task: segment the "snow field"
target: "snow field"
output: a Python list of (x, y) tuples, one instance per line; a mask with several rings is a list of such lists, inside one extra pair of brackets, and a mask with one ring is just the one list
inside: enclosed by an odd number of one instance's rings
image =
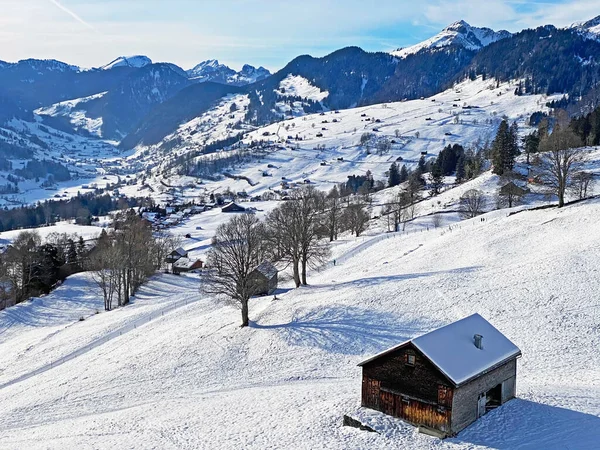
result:
[[(558, 210), (531, 211), (509, 216), (491, 214), (484, 223), (475, 218), (448, 229), (409, 234), (376, 242), (352, 254), (361, 241), (340, 244), (340, 264), (310, 274), (308, 287), (292, 290), (284, 283), (277, 296), (254, 299), (250, 306), (251, 327), (239, 329), (239, 311), (230, 305), (201, 299), (196, 280), (161, 276), (159, 283), (177, 283), (148, 300), (141, 293), (134, 307), (149, 301), (168, 302), (168, 295), (197, 300), (38, 376), (2, 390), (0, 448), (110, 448), (116, 445), (134, 448), (330, 448), (334, 449), (411, 448), (563, 448), (594, 449), (600, 437), (600, 315), (597, 254), (600, 249), (600, 231), (595, 224), (600, 208), (600, 201), (589, 201)], [(411, 426), (376, 416), (382, 431), (381, 435), (341, 427), (341, 415), (356, 412), (360, 404), (360, 371), (356, 363), (382, 350), (477, 311), (523, 350), (518, 365), (517, 400), (485, 416), (457, 437), (443, 441), (418, 434)], [(130, 308), (94, 316), (79, 324), (78, 335), (61, 331), (52, 336), (56, 346), (94, 333), (94, 321), (108, 321)], [(52, 329), (37, 325), (30, 331), (35, 349), (42, 354), (48, 343), (39, 339)], [(3, 357), (3, 368), (19, 358), (23, 367), (35, 366), (27, 352)], [(1, 356), (10, 343), (0, 340)], [(0, 314), (0, 323), (6, 322), (6, 312)]]

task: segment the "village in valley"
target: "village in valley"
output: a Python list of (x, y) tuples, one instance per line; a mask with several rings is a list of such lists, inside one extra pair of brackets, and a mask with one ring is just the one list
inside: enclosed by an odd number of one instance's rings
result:
[[(600, 18), (565, 28), (544, 27), (512, 33), (456, 22), (421, 44), (384, 53), (347, 48), (321, 58), (300, 57), (276, 73), (246, 65), (238, 72), (210, 59), (187, 71), (169, 63), (154, 63), (145, 56), (121, 57), (104, 66), (87, 70), (50, 60), (0, 63), (0, 81), (17, 101), (0, 91), (0, 399), (0, 449), (74, 448), (247, 449), (594, 449), (600, 447), (600, 226), (600, 85), (597, 81), (600, 51)], [(551, 58), (559, 49), (553, 74), (524, 58)], [(75, 89), (79, 97), (50, 95), (43, 76), (58, 90)], [(22, 82), (40, 97), (27, 112)], [(457, 73), (446, 80), (436, 69), (440, 64)]]

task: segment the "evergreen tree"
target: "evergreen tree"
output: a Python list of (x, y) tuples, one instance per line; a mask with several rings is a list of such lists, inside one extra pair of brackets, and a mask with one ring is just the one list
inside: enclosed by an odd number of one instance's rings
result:
[(465, 171), (466, 158), (464, 152), (459, 158), (457, 162), (455, 173), (456, 178), (456, 182), (459, 183), (463, 181), (464, 180), (466, 176), (466, 169)]
[(425, 174), (427, 170), (426, 167), (426, 161), (424, 156), (421, 156), (418, 162), (418, 165), (417, 170), (420, 172), (419, 175)]
[(515, 159), (518, 153), (517, 136), (515, 127), (509, 127), (508, 122), (504, 119), (500, 125), (496, 136), (492, 144), (493, 174), (502, 175), (506, 172), (510, 172), (514, 166)]
[(524, 147), (527, 158), (527, 165), (530, 161), (530, 155), (533, 153), (537, 153), (538, 151), (540, 140), (538, 132), (536, 130), (530, 134), (524, 137), (523, 142)]
[(400, 183), (403, 183), (407, 181), (409, 177), (409, 173), (407, 168), (405, 164), (401, 167), (399, 176), (400, 178)]
[(67, 263), (71, 265), (77, 265), (78, 261), (78, 255), (76, 247), (74, 241), (70, 238), (67, 243), (68, 244), (67, 255)]
[(401, 183), (401, 179), (400, 172), (396, 163), (394, 161), (390, 167), (389, 171), (388, 184), (389, 187), (393, 187), (398, 185)]
[(431, 186), (430, 192), (431, 196), (435, 196), (439, 194), (443, 186), (444, 176), (442, 168), (440, 164), (436, 162), (432, 167), (431, 174), (431, 181), (430, 188)]
[[(78, 255), (77, 259), (78, 261), (82, 261), (85, 256), (86, 251), (85, 242), (82, 236), (80, 236), (78, 241), (77, 248), (77, 255)], [(106, 232), (103, 228), (101, 235), (102, 237), (102, 233), (106, 234)]]

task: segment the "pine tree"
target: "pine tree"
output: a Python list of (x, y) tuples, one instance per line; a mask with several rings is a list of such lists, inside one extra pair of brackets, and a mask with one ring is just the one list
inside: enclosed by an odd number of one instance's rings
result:
[(71, 265), (77, 265), (78, 261), (78, 255), (74, 241), (71, 239), (68, 240), (67, 259), (67, 263)]
[(401, 182), (400, 173), (397, 165), (394, 161), (390, 167), (389, 171), (388, 184), (389, 187), (393, 187), (399, 185)]
[(444, 176), (442, 168), (440, 164), (436, 162), (432, 167), (431, 174), (431, 187), (430, 192), (431, 196), (435, 196), (439, 194), (444, 183)]
[(421, 156), (418, 162), (418, 166), (417, 170), (419, 171), (419, 175), (426, 173), (426, 161), (424, 156)]
[[(85, 254), (86, 247), (85, 246), (85, 242), (82, 236), (80, 236), (78, 242), (77, 249), (78, 259), (80, 262)], [(102, 230), (105, 234), (106, 233), (104, 229)]]
[(400, 183), (403, 183), (407, 181), (409, 177), (409, 173), (407, 168), (405, 164), (401, 167), (399, 176), (400, 178)]
[(464, 180), (466, 176), (466, 169), (465, 171), (466, 158), (464, 152), (459, 158), (457, 162), (455, 174), (456, 178), (456, 182), (459, 183), (463, 181)]
[(518, 151), (513, 133), (512, 133), (507, 121), (503, 120), (500, 125), (496, 136), (492, 144), (493, 174), (502, 175), (506, 172), (512, 170), (515, 158)]

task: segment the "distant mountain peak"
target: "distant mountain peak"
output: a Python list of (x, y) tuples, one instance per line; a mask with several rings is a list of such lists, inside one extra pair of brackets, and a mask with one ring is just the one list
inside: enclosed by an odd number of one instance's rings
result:
[(146, 66), (152, 64), (152, 60), (146, 56), (140, 55), (134, 55), (132, 56), (121, 56), (117, 58), (109, 63), (101, 67), (101, 69), (108, 70), (117, 67), (124, 67), (141, 68)]
[(246, 64), (242, 67), (241, 71), (237, 72), (229, 67), (220, 63), (215, 59), (210, 59), (197, 64), (194, 68), (187, 71), (188, 77), (193, 80), (201, 82), (212, 81), (224, 84), (229, 84), (239, 86), (253, 83), (266, 78), (272, 74), (263, 67), (256, 68), (253, 66)]
[(510, 32), (504, 30), (496, 31), (489, 28), (479, 27), (472, 26), (462, 19), (449, 25), (438, 34), (427, 40), (413, 46), (396, 50), (391, 53), (395, 56), (403, 58), (411, 54), (417, 53), (424, 49), (431, 49), (440, 48), (453, 45), (462, 47), (469, 50), (477, 51), (491, 44), (492, 43), (511, 36)]

